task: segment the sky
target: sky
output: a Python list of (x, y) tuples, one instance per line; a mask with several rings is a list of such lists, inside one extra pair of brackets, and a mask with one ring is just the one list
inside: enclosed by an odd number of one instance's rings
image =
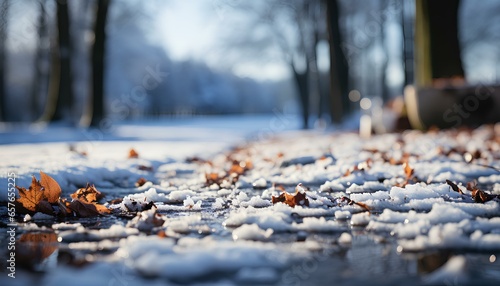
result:
[[(228, 19), (228, 13), (231, 13), (231, 7), (219, 0), (197, 1), (170, 0), (168, 5), (159, 6), (160, 10), (155, 21), (158, 42), (166, 49), (170, 57), (175, 60), (185, 60), (190, 59), (204, 61), (210, 66), (214, 68), (218, 68), (229, 65), (223, 61), (218, 50), (220, 46), (221, 32), (229, 26), (230, 22)], [(249, 77), (260, 80), (278, 80), (286, 78), (290, 75), (288, 69), (282, 62), (269, 62), (264, 64), (260, 61), (239, 61), (238, 63), (230, 64), (230, 67), (235, 74), (241, 77)]]

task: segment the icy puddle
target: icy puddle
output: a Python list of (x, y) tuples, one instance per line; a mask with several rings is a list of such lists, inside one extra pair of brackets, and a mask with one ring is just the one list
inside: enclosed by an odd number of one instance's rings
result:
[[(100, 170), (102, 186), (96, 181), (96, 187), (106, 196), (97, 202), (108, 210), (109, 214), (84, 218), (71, 207), (64, 218), (46, 211), (17, 216), (16, 245), (16, 279), (9, 278), (6, 273), (1, 279), (2, 285), (54, 285), (70, 281), (72, 285), (152, 285), (181, 284), (254, 285), (258, 284), (297, 285), (379, 285), (464, 284), (498, 285), (500, 279), (500, 127), (487, 126), (474, 130), (448, 131), (423, 133), (415, 131), (376, 136), (364, 141), (355, 134), (290, 133), (268, 141), (253, 142), (210, 158), (191, 157), (180, 160), (153, 161), (139, 157), (124, 159), (101, 170), (85, 162), (89, 170)], [(81, 186), (83, 178), (76, 178), (73, 173), (59, 170), (53, 176), (68, 185)], [(9, 241), (7, 207), (1, 207), (2, 224), (2, 241)], [(67, 198), (71, 193), (64, 187), (62, 195)], [(61, 210), (52, 203), (54, 213)]]

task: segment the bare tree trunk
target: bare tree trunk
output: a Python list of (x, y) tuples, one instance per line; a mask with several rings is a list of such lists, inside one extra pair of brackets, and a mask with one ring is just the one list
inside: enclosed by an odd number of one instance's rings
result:
[(414, 48), (413, 33), (413, 23), (412, 19), (407, 19), (407, 14), (412, 14), (406, 9), (413, 9), (413, 5), (405, 5), (405, 1), (401, 1), (402, 8), (401, 17), (401, 23), (403, 39), (403, 54), (404, 76), (404, 84), (403, 89), (414, 82), (414, 53), (413, 46)]
[(46, 105), (44, 112), (40, 120), (43, 121), (57, 121), (71, 118), (73, 98), (72, 86), (71, 55), (71, 41), (69, 27), (69, 17), (67, 0), (55, 0), (57, 9), (57, 25), (58, 31), (57, 44), (52, 45), (51, 52), (51, 73), (50, 77), (49, 88)]
[(31, 101), (30, 99), (31, 107), (32, 119), (35, 120), (38, 118), (40, 110), (39, 111), (42, 96), (41, 92), (46, 85), (46, 80), (45, 76), (43, 72), (43, 63), (45, 54), (45, 50), (44, 43), (47, 39), (46, 13), (45, 8), (45, 1), (41, 0), (39, 3), (39, 15), (37, 27), (38, 38), (38, 42), (35, 55), (34, 65), (34, 69), (33, 82), (31, 92)]
[[(386, 18), (381, 16), (381, 24), (380, 22), (381, 28), (381, 45), (383, 49), (385, 58), (382, 63), (381, 72), (381, 96), (384, 103), (390, 99), (389, 88), (387, 82), (387, 71), (389, 60), (389, 53), (386, 41), (386, 34), (385, 30)], [(388, 8), (388, 2), (385, 0), (379, 1), (380, 7), (379, 5), (381, 15), (383, 15), (384, 10)]]
[(73, 100), (72, 80), (71, 59), (71, 41), (69, 27), (69, 14), (67, 0), (57, 0), (57, 9), (59, 36), (59, 53), (61, 73), (60, 72), (59, 93), (56, 111), (54, 118), (56, 120), (68, 118), (71, 116)]
[(309, 86), (308, 82), (309, 78), (309, 68), (306, 63), (306, 70), (302, 73), (298, 71), (294, 63), (292, 61), (291, 66), (296, 84), (302, 110), (303, 129), (307, 129), (309, 126)]
[(5, 44), (7, 36), (7, 26), (8, 24), (7, 19), (9, 4), (9, 0), (2, 0), (0, 8), (0, 67), (0, 121), (4, 121), (7, 119), (6, 112), (6, 100), (5, 77), (6, 71), (5, 54)]
[(431, 85), (434, 79), (441, 78), (464, 78), (464, 73), (462, 65), (460, 46), (458, 38), (458, 11), (460, 0), (443, 0), (439, 1), (425, 0), (417, 0), (416, 3), (416, 29), (417, 61), (419, 64), (417, 85), (422, 86)]
[(341, 123), (344, 113), (349, 107), (349, 101), (347, 100), (348, 86), (348, 65), (345, 56), (341, 47), (342, 39), (339, 26), (339, 17), (338, 0), (327, 0), (327, 25), (329, 34), (330, 54), (330, 87), (331, 109), (332, 120), (336, 123)]
[(96, 15), (96, 19), (94, 31), (95, 39), (91, 52), (92, 62), (92, 96), (90, 97), (92, 101), (92, 108), (90, 126), (97, 127), (105, 115), (104, 98), (104, 76), (105, 66), (104, 57), (105, 53), (106, 31), (105, 32), (106, 22), (110, 0), (99, 0)]

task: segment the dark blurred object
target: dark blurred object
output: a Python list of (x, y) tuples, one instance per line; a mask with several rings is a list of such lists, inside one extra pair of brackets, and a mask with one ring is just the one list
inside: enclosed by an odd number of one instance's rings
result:
[(460, 4), (460, 0), (444, 0), (440, 1), (424, 0), (416, 0), (415, 34), (415, 78), (415, 85), (405, 87), (405, 100), (411, 125), (415, 128), (424, 129), (433, 126), (440, 128), (451, 128), (464, 125), (474, 127), (487, 123), (492, 123), (500, 121), (500, 113), (494, 111), (500, 110), (500, 86), (492, 85), (470, 85), (466, 81), (462, 64), (460, 44), (458, 38), (458, 12)]
[(464, 125), (474, 127), (488, 123), (500, 122), (500, 86), (484, 85), (467, 85), (465, 86), (420, 87), (416, 88), (412, 86), (407, 87), (405, 91), (405, 100), (408, 107), (408, 116), (413, 127), (423, 129), (433, 126), (441, 128), (449, 128), (458, 127)]

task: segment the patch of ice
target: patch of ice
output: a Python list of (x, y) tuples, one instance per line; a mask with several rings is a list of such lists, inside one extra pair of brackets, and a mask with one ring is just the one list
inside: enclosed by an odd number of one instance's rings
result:
[(423, 278), (422, 282), (427, 285), (442, 285), (451, 283), (458, 284), (463, 284), (467, 282), (468, 278), (466, 266), (467, 264), (467, 260), (465, 256), (452, 256), (444, 265), (433, 272), (424, 277)]
[[(168, 243), (164, 246), (158, 245), (154, 247), (149, 246), (147, 239), (142, 243), (137, 243), (131, 244), (138, 250), (132, 255), (126, 245), (120, 247), (119, 252), (123, 253), (122, 257), (128, 257), (126, 263), (138, 272), (150, 277), (160, 277), (173, 280), (188, 282), (215, 272), (220, 273), (233, 273), (245, 268), (264, 268), (277, 270), (283, 268), (290, 258), (290, 254), (283, 253), (273, 244), (249, 241), (239, 241), (234, 242), (222, 241), (217, 241), (209, 237), (202, 239), (198, 239), (186, 237), (180, 239), (177, 246), (172, 248), (171, 244)], [(141, 247), (147, 247), (150, 251), (141, 250)], [(154, 240), (159, 241), (155, 237)], [(166, 251), (168, 255), (164, 254)]]
[(244, 267), (237, 272), (235, 278), (239, 283), (256, 285), (259, 284), (270, 284), (278, 281), (280, 277), (278, 273), (275, 269), (271, 268), (257, 267)]

